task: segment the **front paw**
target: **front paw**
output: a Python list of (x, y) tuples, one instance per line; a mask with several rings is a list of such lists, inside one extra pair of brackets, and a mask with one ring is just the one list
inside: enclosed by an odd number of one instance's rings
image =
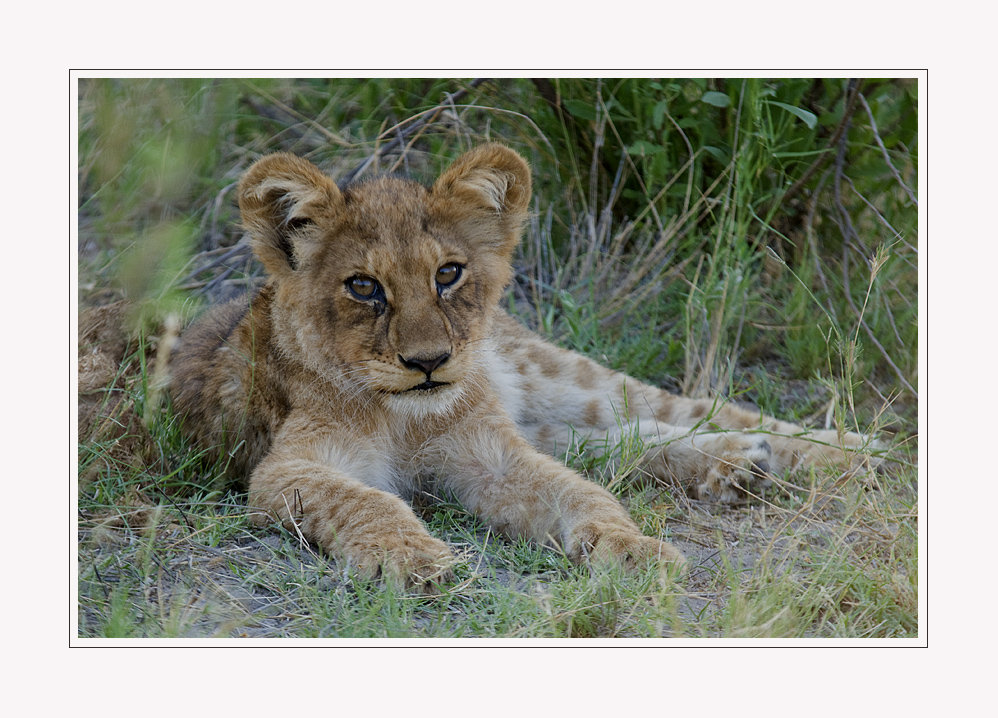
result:
[(650, 564), (657, 564), (664, 567), (677, 569), (683, 574), (686, 569), (686, 559), (678, 549), (667, 542), (640, 534), (635, 530), (628, 530), (615, 527), (593, 527), (586, 531), (587, 537), (581, 542), (581, 549), (591, 562), (597, 564), (613, 563), (620, 566), (627, 572), (632, 572)]
[(730, 503), (746, 499), (752, 494), (757, 494), (771, 485), (769, 474), (771, 470), (772, 448), (764, 436), (734, 432), (707, 436), (701, 435), (694, 440), (694, 446), (705, 454), (707, 459), (706, 471), (692, 484), (693, 492), (696, 498), (703, 500)]
[(438, 593), (440, 584), (454, 582), (454, 576), (451, 568), (456, 560), (448, 545), (424, 532), (412, 532), (408, 535), (398, 533), (372, 537), (360, 544), (344, 547), (348, 562), (363, 576), (370, 578), (380, 578), (397, 589), (433, 594)]

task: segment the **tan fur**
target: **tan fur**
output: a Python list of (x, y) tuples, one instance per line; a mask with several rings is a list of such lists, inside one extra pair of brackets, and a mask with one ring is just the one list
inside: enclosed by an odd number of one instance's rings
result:
[(388, 176), (342, 190), (306, 160), (285, 154), (268, 155), (249, 168), (239, 186), (240, 209), (255, 251), (270, 276), (267, 285), (248, 305), (237, 303), (216, 308), (184, 335), (172, 361), (172, 393), (187, 432), (238, 476), (249, 477), (249, 501), (261, 522), (276, 517), (363, 573), (425, 588), (448, 577), (453, 557), (446, 544), (430, 535), (402, 498), (414, 494), (417, 481), (428, 477), (503, 534), (558, 545), (573, 559), (602, 558), (630, 565), (652, 559), (668, 564), (683, 561), (675, 547), (642, 534), (613, 496), (551, 458), (575, 433), (614, 435), (616, 413), (638, 423), (641, 435), (657, 445), (644, 464), (649, 473), (690, 487), (698, 495), (727, 499), (764, 469), (789, 465), (815, 446), (801, 440), (743, 433), (685, 429), (710, 412), (711, 428), (762, 429), (792, 434), (804, 430), (726, 406), (712, 412), (701, 403), (672, 396), (555, 347), (518, 325), (498, 308), (501, 293), (511, 277), (510, 260), (527, 213), (531, 182), (528, 165), (513, 150), (492, 143), (463, 154), (431, 187)]

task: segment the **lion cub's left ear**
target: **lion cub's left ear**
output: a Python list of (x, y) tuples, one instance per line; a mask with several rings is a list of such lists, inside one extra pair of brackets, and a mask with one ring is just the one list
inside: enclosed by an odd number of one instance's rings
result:
[(284, 152), (262, 157), (247, 170), (239, 184), (238, 194), (243, 223), (251, 235), (253, 250), (269, 274), (278, 277), (288, 275), (304, 264), (319, 242), (313, 227), (339, 213), (343, 205), (343, 198), (335, 183), (313, 164), (299, 157)]
[(484, 241), (503, 254), (510, 254), (519, 240), (522, 227), (526, 219), (531, 190), (531, 178), (529, 166), (518, 153), (500, 144), (490, 143), (478, 147), (460, 156), (439, 178), (433, 186), (431, 193), (434, 214), (445, 222), (464, 227), (469, 236)]

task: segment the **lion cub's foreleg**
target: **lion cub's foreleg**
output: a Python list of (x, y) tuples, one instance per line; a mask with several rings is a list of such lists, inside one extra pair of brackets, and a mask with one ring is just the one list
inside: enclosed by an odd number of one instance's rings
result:
[(357, 456), (357, 442), (352, 445), (329, 427), (316, 427), (314, 422), (291, 418), (282, 427), (268, 454), (251, 474), (248, 498), (250, 505), (267, 513), (255, 516), (257, 522), (267, 522), (267, 516), (277, 516), (289, 530), (296, 530), (334, 556), (345, 560), (363, 576), (384, 578), (397, 586), (431, 591), (435, 583), (451, 580), (452, 553), (445, 543), (431, 536), (406, 503), (396, 495), (369, 485), (354, 477), (363, 472), (379, 471), (378, 461), (368, 462)]
[(679, 565), (685, 561), (679, 551), (670, 544), (642, 534), (623, 507), (610, 493), (530, 446), (512, 425), (498, 425), (483, 421), (447, 440), (453, 447), (440, 463), (440, 478), (465, 507), (481, 516), (497, 531), (509, 537), (525, 537), (540, 543), (559, 546), (572, 561), (615, 561), (627, 569), (649, 561)]

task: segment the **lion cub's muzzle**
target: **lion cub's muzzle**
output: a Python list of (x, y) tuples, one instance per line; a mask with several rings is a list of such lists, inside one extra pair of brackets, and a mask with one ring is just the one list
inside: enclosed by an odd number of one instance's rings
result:
[(425, 373), (426, 381), (423, 382), (406, 390), (407, 392), (416, 391), (429, 391), (441, 386), (447, 386), (449, 382), (436, 381), (431, 378), (433, 372), (444, 364), (450, 357), (450, 353), (447, 352), (430, 359), (416, 358), (407, 358), (399, 355), (400, 362), (407, 368)]

